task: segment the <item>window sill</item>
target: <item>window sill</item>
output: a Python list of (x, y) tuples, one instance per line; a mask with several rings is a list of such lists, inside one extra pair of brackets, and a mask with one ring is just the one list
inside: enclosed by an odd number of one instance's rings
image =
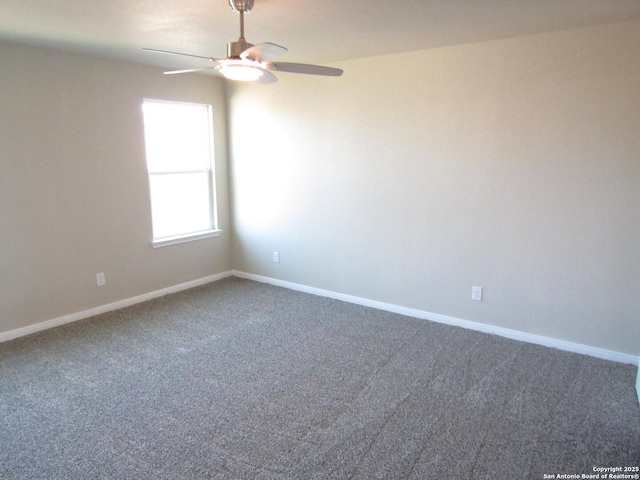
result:
[(152, 243), (153, 248), (157, 248), (172, 245), (188, 242), (219, 236), (223, 230), (217, 229), (215, 230), (210, 230), (183, 235), (170, 237), (166, 237), (161, 239), (153, 240)]

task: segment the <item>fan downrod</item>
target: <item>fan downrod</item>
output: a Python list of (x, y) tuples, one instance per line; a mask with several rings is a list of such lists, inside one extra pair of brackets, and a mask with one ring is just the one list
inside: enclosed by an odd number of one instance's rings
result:
[(239, 13), (240, 17), (240, 36), (237, 42), (229, 42), (227, 45), (227, 58), (238, 58), (242, 52), (253, 45), (247, 42), (244, 37), (244, 14), (250, 12), (254, 4), (254, 0), (229, 0), (229, 4), (233, 10)]

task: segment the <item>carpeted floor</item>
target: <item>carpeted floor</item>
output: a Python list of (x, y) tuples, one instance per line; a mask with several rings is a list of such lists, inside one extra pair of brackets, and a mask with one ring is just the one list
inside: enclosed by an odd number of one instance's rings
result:
[(5, 343), (0, 344), (0, 478), (5, 479), (431, 479), (541, 479), (546, 474), (592, 474), (594, 467), (640, 466), (640, 409), (634, 388), (635, 367), (610, 362), (420, 320), (231, 277), (215, 283)]

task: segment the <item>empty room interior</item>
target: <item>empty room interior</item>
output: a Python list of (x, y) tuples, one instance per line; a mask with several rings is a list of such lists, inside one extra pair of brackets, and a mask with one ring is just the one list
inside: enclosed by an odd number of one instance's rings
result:
[[(640, 351), (640, 0), (546, 0), (313, 2), (309, 0), (57, 1), (0, 0), (0, 478), (240, 478), (260, 479), (361, 478), (640, 478), (640, 417), (638, 367)], [(250, 70), (254, 81), (233, 80), (230, 70)], [(202, 121), (200, 130), (185, 120), (190, 114)]]

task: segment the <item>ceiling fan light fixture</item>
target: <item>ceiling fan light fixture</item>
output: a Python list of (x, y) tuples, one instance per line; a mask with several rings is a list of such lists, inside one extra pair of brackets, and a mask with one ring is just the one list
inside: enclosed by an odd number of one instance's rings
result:
[(239, 14), (240, 24), (240, 35), (237, 41), (227, 44), (227, 58), (214, 58), (162, 50), (146, 49), (158, 53), (180, 55), (203, 59), (212, 62), (214, 66), (184, 70), (165, 71), (165, 74), (196, 72), (213, 69), (227, 79), (235, 81), (256, 82), (264, 85), (277, 82), (277, 78), (270, 70), (294, 73), (327, 76), (339, 76), (344, 72), (340, 69), (315, 65), (282, 62), (274, 63), (274, 59), (287, 52), (286, 48), (268, 42), (254, 45), (246, 41), (244, 34), (244, 14), (249, 12), (253, 8), (254, 0), (228, 0), (231, 8)]
[(241, 81), (257, 81), (264, 73), (262, 69), (251, 65), (246, 65), (230, 64), (220, 66), (219, 69), (220, 73), (226, 78), (230, 80)]

